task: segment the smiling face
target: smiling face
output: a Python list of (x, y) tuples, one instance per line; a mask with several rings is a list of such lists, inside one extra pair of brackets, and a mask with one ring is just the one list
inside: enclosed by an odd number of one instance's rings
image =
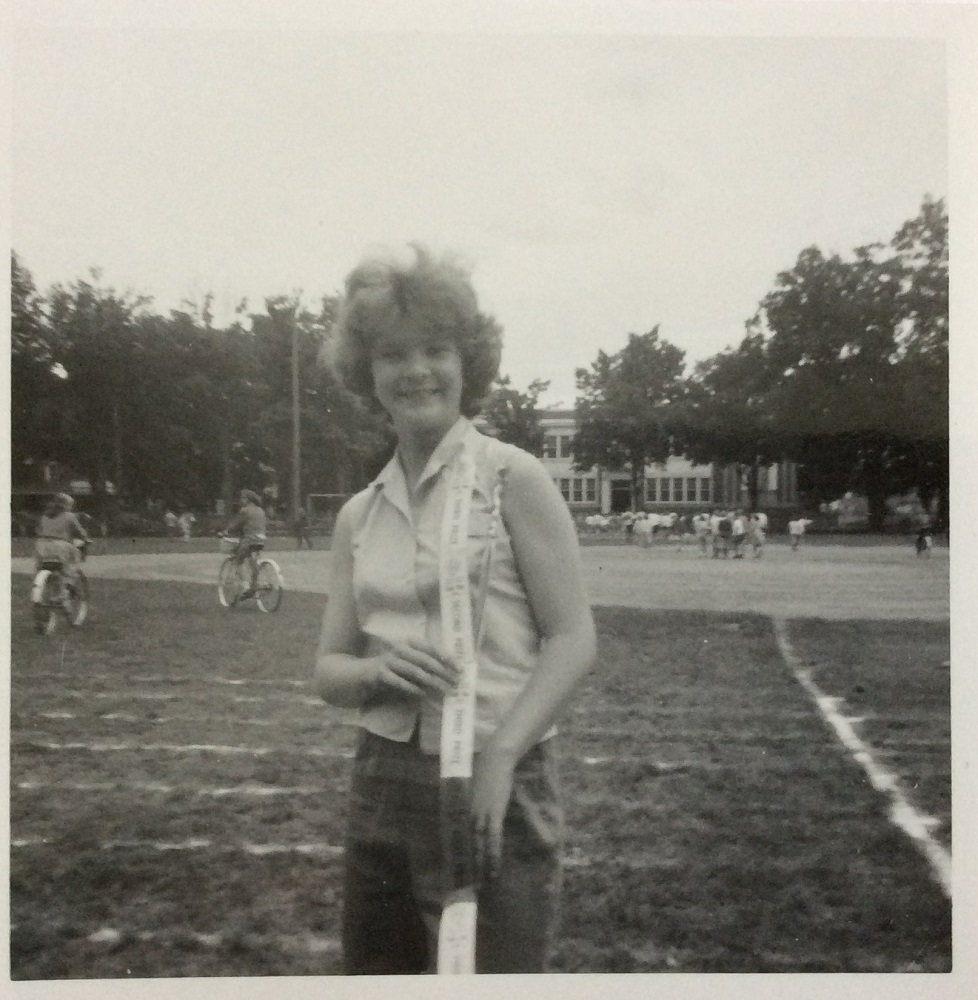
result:
[(420, 330), (406, 318), (396, 330), (379, 338), (370, 352), (374, 394), (390, 416), (399, 437), (416, 436), (438, 440), (454, 425), (461, 413), (461, 397), (463, 385), (462, 362), (457, 346), (449, 337)]

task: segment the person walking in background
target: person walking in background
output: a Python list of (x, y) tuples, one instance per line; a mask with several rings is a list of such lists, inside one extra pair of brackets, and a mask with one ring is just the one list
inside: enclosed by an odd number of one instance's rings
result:
[(438, 926), (444, 895), (440, 816), (439, 748), (443, 697), (456, 687), (460, 671), (444, 642), (461, 626), (441, 619), (442, 586), (460, 569), (441, 539), (451, 541), (468, 502), (463, 566), (473, 597), (473, 633), (478, 662), (471, 807), (479, 872), (476, 972), (544, 972), (555, 924), (560, 879), (563, 814), (556, 782), (555, 723), (596, 659), (595, 629), (584, 585), (576, 532), (566, 505), (538, 458), (479, 432), (471, 421), (498, 370), (501, 341), (498, 324), (480, 311), (469, 278), (462, 269), (415, 246), (413, 261), (365, 260), (346, 279), (332, 362), (345, 387), (382, 405), (398, 437), (393, 458), (373, 482), (342, 507), (333, 535), (331, 581), (315, 668), (316, 689), (331, 704), (359, 709), (360, 736), (354, 767), (346, 844), (342, 936), (344, 971), (349, 974), (417, 974), (435, 970)]
[(193, 525), (196, 520), (194, 514), (189, 511), (184, 511), (178, 519), (180, 528), (184, 542), (190, 543)]
[(631, 543), (634, 539), (634, 530), (636, 519), (636, 514), (630, 510), (623, 512), (621, 519), (625, 532), (626, 542)]
[(744, 558), (743, 548), (747, 534), (747, 523), (742, 510), (737, 510), (733, 515), (731, 519), (731, 539), (733, 550), (733, 558), (740, 559)]
[(721, 555), (727, 559), (733, 527), (732, 516), (731, 512), (720, 512), (717, 518), (715, 532), (713, 538), (713, 557), (717, 558)]
[(921, 526), (917, 534), (915, 542), (915, 550), (918, 557), (923, 556), (929, 557), (933, 548), (933, 530), (928, 522)]
[(296, 550), (301, 549), (304, 542), (307, 544), (309, 549), (313, 549), (313, 544), (309, 532), (308, 518), (304, 507), (300, 506), (297, 511), (293, 524), (293, 533), (296, 539)]
[(807, 527), (813, 523), (811, 519), (801, 518), (797, 518), (788, 522), (788, 527), (792, 551), (796, 551), (799, 547)]
[(756, 511), (751, 513), (749, 521), (750, 533), (750, 538), (754, 553), (754, 558), (760, 558), (763, 553), (763, 549), (766, 539), (766, 535), (768, 523), (768, 515), (762, 511)]
[(706, 557), (711, 534), (711, 516), (710, 512), (702, 512), (695, 515), (693, 519), (693, 525), (695, 536), (699, 543), (701, 557)]

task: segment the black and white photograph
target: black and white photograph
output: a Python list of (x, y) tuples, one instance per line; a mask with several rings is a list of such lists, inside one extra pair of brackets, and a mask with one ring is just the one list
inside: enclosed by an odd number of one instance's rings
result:
[(418, 2), (11, 0), (5, 12), (10, 274), (7, 482), (9, 490), (6, 712), (8, 856), (4, 991), (13, 997), (424, 996), (484, 995), (515, 989), (554, 994), (955, 997), (973, 995), (975, 743), (968, 497), (977, 489), (968, 389), (978, 254), (978, 4), (940, 2)]

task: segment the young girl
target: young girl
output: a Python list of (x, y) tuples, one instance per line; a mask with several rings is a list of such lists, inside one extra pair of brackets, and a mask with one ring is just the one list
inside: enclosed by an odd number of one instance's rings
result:
[(59, 493), (50, 499), (38, 523), (36, 530), (36, 564), (39, 569), (42, 561), (49, 559), (59, 559), (62, 564), (64, 578), (68, 586), (73, 586), (77, 578), (79, 551), (74, 543), (76, 539), (85, 542), (89, 542), (89, 537), (73, 510), (74, 500), (69, 494)]
[(395, 453), (379, 477), (342, 507), (332, 542), (332, 578), (316, 665), (317, 690), (332, 704), (358, 708), (361, 733), (354, 769), (345, 861), (343, 945), (345, 971), (353, 975), (433, 972), (444, 889), (439, 823), (439, 752), (442, 700), (458, 683), (458, 665), (446, 651), (441, 613), (442, 527), (449, 484), (462, 466), (473, 473), (465, 550), (478, 649), (471, 817), (480, 865), (476, 967), (479, 972), (544, 972), (556, 918), (563, 817), (555, 781), (554, 723), (595, 661), (595, 634), (572, 519), (558, 491), (536, 457), (480, 433), (471, 422), (499, 367), (499, 326), (480, 311), (465, 271), (416, 247), (410, 261), (364, 260), (347, 278), (332, 364), (347, 388), (375, 400), (388, 413), (398, 439)]

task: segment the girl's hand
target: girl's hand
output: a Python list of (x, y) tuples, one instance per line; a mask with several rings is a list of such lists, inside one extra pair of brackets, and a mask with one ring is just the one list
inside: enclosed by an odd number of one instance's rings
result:
[(498, 876), (501, 864), (503, 840), (503, 825), (511, 796), (516, 760), (488, 749), (474, 757), (472, 800), (473, 821), (475, 830), (476, 868), (483, 878), (493, 879)]
[(377, 684), (385, 686), (414, 695), (434, 694), (443, 695), (453, 690), (458, 682), (459, 672), (454, 663), (439, 650), (422, 640), (410, 640), (406, 643), (392, 645), (386, 652), (375, 658), (376, 670), (375, 680)]

